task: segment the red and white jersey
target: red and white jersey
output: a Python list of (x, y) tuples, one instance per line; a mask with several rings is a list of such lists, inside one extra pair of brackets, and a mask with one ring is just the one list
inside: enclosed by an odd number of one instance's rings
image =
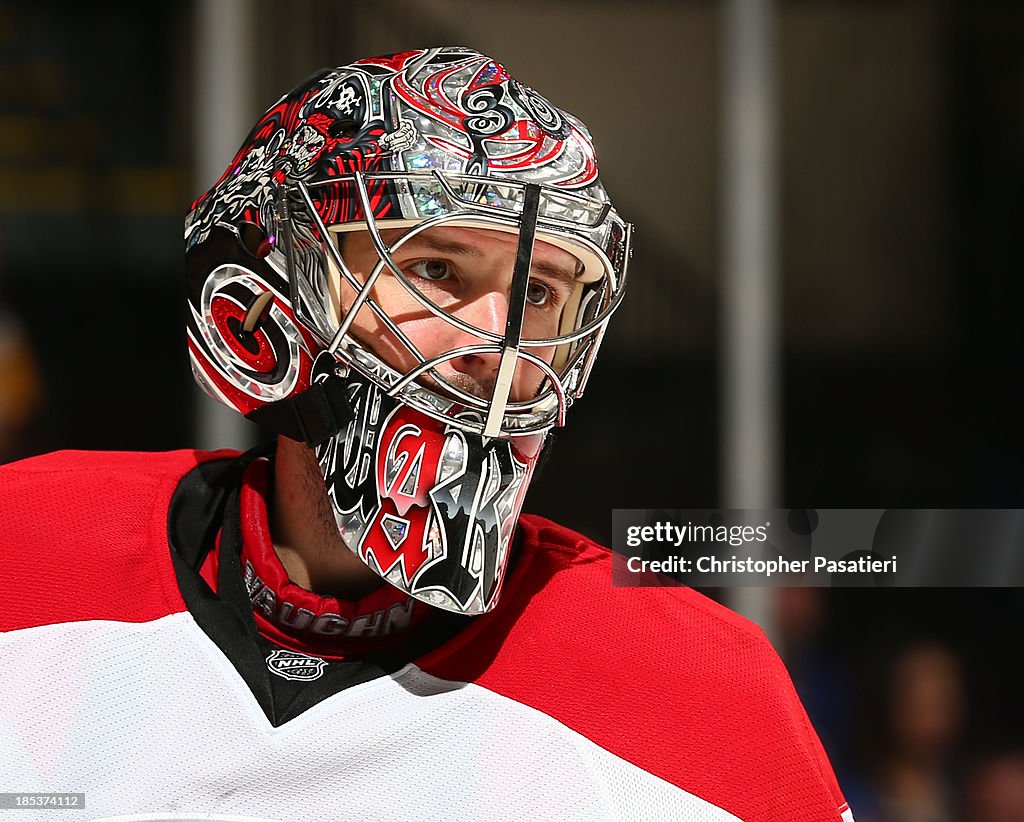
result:
[[(397, 648), (335, 659), (275, 645), (252, 628), (253, 581), (224, 547), (231, 515), (230, 495), (218, 494), (241, 476), (232, 453), (197, 454), (189, 451), (166, 454), (60, 453), (0, 467), (0, 573), (4, 594), (0, 631), (0, 792), (84, 793), (84, 807), (60, 810), (61, 820), (580, 820), (835, 822), (852, 820), (823, 751), (777, 655), (756, 626), (687, 588), (612, 588), (610, 552), (577, 534), (534, 516), (520, 518), (522, 538), (498, 608), (485, 616), (423, 629)], [(209, 586), (193, 543), (218, 541), (220, 585)], [(246, 596), (247, 616), (231, 603), (231, 590)], [(0, 810), (0, 818), (23, 819), (19, 810)]]

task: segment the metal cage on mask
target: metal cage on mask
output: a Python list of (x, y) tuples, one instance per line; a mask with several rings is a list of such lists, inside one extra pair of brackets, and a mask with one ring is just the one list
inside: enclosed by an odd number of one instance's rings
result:
[[(428, 172), (356, 173), (309, 184), (294, 180), (281, 187), (277, 202), (278, 250), (283, 252), (295, 316), (319, 338), (324, 347), (343, 367), (355, 369), (395, 398), (429, 416), (486, 437), (514, 437), (539, 433), (564, 424), (567, 408), (582, 394), (609, 318), (620, 303), (627, 277), (631, 227), (618, 217), (607, 202), (551, 186), (432, 170)], [(501, 334), (468, 324), (418, 290), (392, 256), (401, 246), (424, 231), (447, 224), (518, 233), (514, 267), (510, 277), (506, 326)], [(564, 307), (558, 334), (533, 340), (522, 333), (534, 243), (539, 238), (568, 250), (582, 262), (577, 301)], [(425, 311), (481, 341), (426, 357), (371, 295), (375, 284), (384, 271), (394, 276)], [(350, 332), (357, 312), (368, 310), (409, 350), (417, 364), (403, 373), (390, 365)], [(499, 355), (491, 398), (482, 398), (453, 385), (436, 367), (457, 357), (484, 354)], [(350, 270), (336, 242), (337, 233), (357, 228), (366, 230), (380, 259), (362, 283)], [(535, 396), (513, 402), (511, 395), (514, 371), (523, 362), (544, 376)], [(332, 305), (330, 277), (342, 277), (356, 296), (339, 321)], [(401, 204), (398, 213), (415, 217), (374, 217), (373, 198)], [(348, 204), (352, 214), (328, 225), (322, 214), (338, 214), (339, 202)], [(390, 245), (380, 236), (383, 228), (406, 229)], [(534, 353), (537, 348), (555, 349), (551, 363)]]
[[(207, 392), (268, 430), (312, 446), (343, 545), (383, 578), (415, 599), (462, 614), (487, 613), (498, 601), (523, 500), (550, 429), (560, 424), (585, 387), (609, 318), (619, 305), (626, 282), (632, 228), (615, 213), (597, 176), (596, 154), (584, 125), (508, 75), (500, 63), (465, 48), (448, 47), (373, 58), (319, 73), (282, 98), (262, 117), (218, 183), (195, 204), (186, 221), (186, 275), (189, 292), (188, 339), (195, 377)], [(480, 254), (436, 265), (447, 285), (430, 284), (415, 256), (448, 236)]]

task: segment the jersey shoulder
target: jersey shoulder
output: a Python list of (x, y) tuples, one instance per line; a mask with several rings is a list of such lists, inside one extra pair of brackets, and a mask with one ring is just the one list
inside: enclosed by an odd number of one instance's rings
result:
[(745, 820), (839, 820), (846, 807), (825, 754), (778, 655), (757, 625), (688, 587), (612, 587), (613, 553), (576, 532), (538, 517), (524, 516), (519, 520), (524, 532), (523, 557), (506, 586), (507, 602), (500, 605), (477, 640), (498, 646), (482, 654), (450, 654), (436, 660), (438, 669), (452, 678), (466, 678), (549, 714), (611, 752)]
[(163, 453), (62, 451), (0, 466), (0, 581), (8, 599), (0, 621), (0, 631), (66, 622), (96, 619), (142, 622), (184, 610), (175, 579), (167, 539), (167, 514), (171, 497), (180, 479), (202, 461), (231, 455), (235, 452), (202, 452), (188, 450)]

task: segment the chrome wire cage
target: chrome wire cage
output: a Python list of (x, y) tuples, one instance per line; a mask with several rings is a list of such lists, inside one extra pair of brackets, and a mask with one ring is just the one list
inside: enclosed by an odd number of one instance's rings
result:
[[(277, 216), (281, 230), (279, 244), (296, 317), (308, 327), (342, 366), (356, 369), (387, 392), (432, 417), (479, 435), (507, 437), (541, 432), (564, 424), (567, 409), (581, 396), (610, 317), (621, 303), (628, 275), (632, 227), (619, 217), (609, 202), (553, 186), (432, 170), (426, 171), (355, 173), (309, 184), (294, 180), (281, 187), (277, 203)], [(566, 249), (580, 259), (579, 299), (561, 319), (559, 333), (542, 339), (516, 339), (514, 349), (505, 336), (469, 324), (444, 309), (419, 290), (395, 262), (391, 255), (416, 235), (440, 225), (458, 225), (525, 233)], [(437, 366), (460, 356), (488, 353), (536, 368), (543, 378), (535, 397), (514, 402), (496, 394), (487, 399), (466, 392), (446, 379)], [(432, 357), (425, 356), (372, 296), (375, 281), (384, 273), (393, 276), (424, 310), (480, 340), (478, 344), (454, 348)], [(415, 366), (404, 372), (396, 370), (350, 332), (355, 316), (366, 309), (415, 357)], [(336, 241), (338, 234), (358, 229), (366, 230), (380, 259), (362, 282), (350, 271)], [(331, 301), (330, 278), (342, 278), (357, 295), (341, 319)], [(528, 188), (536, 189), (534, 214), (524, 213)], [(403, 232), (388, 245), (380, 231), (397, 228)], [(551, 363), (529, 350), (555, 348)], [(395, 204), (388, 214), (380, 218), (382, 200)]]

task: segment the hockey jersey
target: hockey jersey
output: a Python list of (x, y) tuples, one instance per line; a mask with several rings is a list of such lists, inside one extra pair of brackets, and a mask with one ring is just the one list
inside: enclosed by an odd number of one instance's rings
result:
[[(853, 819), (781, 661), (757, 627), (688, 588), (612, 588), (610, 553), (579, 535), (538, 517), (521, 516), (516, 554), (497, 610), (475, 619), (430, 613), (399, 643), (370, 644), (364, 654), (316, 654), (260, 630), (251, 608), (256, 587), (240, 561), (239, 489), (244, 477), (236, 454), (183, 452), (164, 454), (57, 453), (0, 468), (0, 568), (5, 602), (0, 614), (0, 793), (83, 793), (82, 805), (45, 813), (63, 820), (682, 820), (686, 822), (848, 822)], [(0, 810), (0, 818), (23, 819), (20, 810)], [(209, 551), (219, 560), (211, 578)]]

